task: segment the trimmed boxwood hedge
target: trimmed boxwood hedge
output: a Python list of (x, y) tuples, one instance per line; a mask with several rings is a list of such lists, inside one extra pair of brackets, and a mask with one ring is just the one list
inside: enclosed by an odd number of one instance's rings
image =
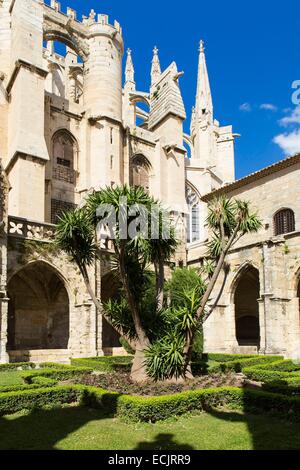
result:
[(258, 357), (257, 355), (235, 355), (231, 354), (215, 353), (211, 353), (207, 354), (203, 354), (202, 357), (202, 361), (211, 361), (223, 363), (235, 361), (244, 359), (248, 359)]
[(6, 393), (0, 393), (0, 415), (11, 414), (25, 409), (29, 410), (34, 409), (38, 409), (49, 406), (57, 406), (79, 402), (83, 392), (73, 387), (57, 387), (59, 386), (51, 388), (43, 388), (19, 391), (14, 391)]
[(22, 362), (20, 363), (14, 363), (0, 364), (0, 373), (3, 372), (15, 370), (21, 370), (34, 369), (36, 368), (36, 364), (31, 362)]
[(281, 361), (277, 361), (271, 364), (270, 366), (266, 365), (261, 367), (263, 369), (267, 369), (275, 371), (284, 372), (295, 372), (300, 371), (300, 363), (293, 362), (292, 360), (283, 360)]
[(28, 390), (35, 389), (39, 389), (47, 387), (52, 387), (56, 385), (58, 381), (43, 377), (37, 377), (32, 380), (32, 384), (17, 385), (7, 386), (1, 386), (0, 389), (0, 393)]
[(74, 366), (88, 367), (92, 368), (97, 371), (102, 372), (116, 372), (121, 371), (130, 372), (133, 358), (132, 356), (106, 356), (108, 357), (103, 356), (103, 357), (88, 358), (72, 359), (70, 363)]
[(269, 365), (277, 361), (282, 360), (282, 358), (278, 356), (253, 356), (253, 357), (234, 360), (234, 361), (223, 362), (215, 366), (210, 367), (209, 370), (210, 373), (226, 372), (231, 371), (238, 372), (244, 372), (244, 369), (253, 366)]
[(175, 395), (149, 398), (128, 396), (109, 392), (97, 388), (74, 385), (72, 386), (56, 386), (56, 387), (5, 393), (0, 393), (0, 415), (15, 413), (21, 410), (65, 405), (75, 403), (79, 405), (102, 409), (111, 416), (119, 416), (132, 422), (154, 422), (194, 411), (208, 411), (219, 406), (225, 406), (231, 409), (236, 409), (248, 412), (270, 412), (288, 416), (294, 420), (300, 421), (300, 397), (287, 397), (283, 395), (253, 390), (247, 390), (228, 387), (216, 389), (189, 391)]
[(294, 420), (300, 420), (300, 398), (290, 397), (285, 397), (281, 395), (253, 390), (247, 390), (227, 387), (225, 388), (191, 391), (176, 395), (161, 397), (148, 398), (121, 396), (119, 399), (118, 413), (131, 421), (138, 421), (153, 422), (184, 414), (193, 411), (207, 411), (218, 406), (225, 406), (231, 409), (238, 409), (247, 412), (263, 411), (266, 412), (276, 412), (282, 414), (291, 416)]
[(56, 381), (68, 380), (82, 375), (89, 374), (93, 372), (93, 368), (81, 367), (73, 367), (67, 366), (64, 368), (56, 368), (42, 369), (34, 371), (30, 371), (22, 373), (22, 377), (25, 383), (29, 384), (36, 383), (36, 379), (40, 382), (42, 378), (48, 378), (52, 379)]

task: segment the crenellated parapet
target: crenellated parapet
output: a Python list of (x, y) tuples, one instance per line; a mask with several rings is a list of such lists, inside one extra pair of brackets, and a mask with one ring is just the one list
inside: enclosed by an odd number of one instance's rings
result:
[(110, 25), (108, 15), (102, 14), (97, 14), (93, 9), (88, 16), (83, 16), (81, 22), (78, 18), (76, 10), (72, 8), (68, 7), (66, 13), (62, 12), (60, 3), (56, 0), (52, 0), (50, 5), (44, 3), (44, 22), (43, 26), (44, 34), (44, 39), (48, 41), (60, 41), (64, 43), (82, 57), (83, 61), (87, 60), (89, 53), (89, 39), (98, 36), (105, 36), (116, 42), (123, 52), (123, 46), (122, 29), (118, 21), (114, 21), (114, 23)]

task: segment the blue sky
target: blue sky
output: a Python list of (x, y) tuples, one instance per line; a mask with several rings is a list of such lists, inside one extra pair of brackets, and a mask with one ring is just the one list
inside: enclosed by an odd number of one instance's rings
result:
[(127, 0), (62, 0), (62, 10), (66, 11), (67, 5), (77, 10), (79, 19), (83, 13), (87, 16), (92, 7), (98, 13), (107, 13), (112, 21), (116, 18), (123, 27), (125, 46), (132, 49), (138, 89), (145, 90), (149, 88), (152, 51), (155, 44), (159, 49), (162, 68), (167, 67), (172, 60), (176, 61), (180, 70), (184, 70), (185, 74), (180, 83), (188, 115), (188, 119), (184, 126), (188, 132), (191, 109), (195, 99), (198, 52), (198, 44), (201, 37), (205, 41), (208, 66), (214, 103), (215, 117), (223, 125), (233, 124), (234, 132), (242, 134), (236, 145), (236, 167), (237, 177), (241, 177), (300, 150), (300, 106), (292, 103), (292, 83), (300, 78), (300, 8), (299, 1), (276, 2), (256, 0), (242, 2), (233, 0), (219, 1), (186, 0), (182, 2), (173, 0), (147, 1)]

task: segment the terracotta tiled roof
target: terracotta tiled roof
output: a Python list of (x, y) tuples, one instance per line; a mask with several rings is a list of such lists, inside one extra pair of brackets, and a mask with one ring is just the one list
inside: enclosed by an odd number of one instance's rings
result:
[(203, 196), (202, 199), (205, 203), (209, 201), (215, 197), (222, 195), (240, 188), (265, 177), (282, 170), (290, 167), (300, 162), (300, 153), (280, 161), (265, 168), (249, 175), (232, 183), (226, 185), (214, 191)]

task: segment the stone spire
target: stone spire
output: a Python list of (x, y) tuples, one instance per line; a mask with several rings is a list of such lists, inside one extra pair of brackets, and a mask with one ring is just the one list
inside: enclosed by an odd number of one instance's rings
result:
[(151, 72), (151, 86), (153, 86), (159, 79), (161, 75), (161, 70), (157, 47), (155, 47), (153, 51), (153, 56)]
[(126, 83), (131, 82), (131, 83), (135, 83), (134, 76), (134, 66), (133, 64), (131, 52), (132, 52), (131, 49), (128, 48), (127, 53), (127, 57), (125, 73), (125, 77)]
[(204, 43), (201, 39), (200, 43), (199, 56), (198, 79), (197, 84), (196, 111), (197, 117), (199, 121), (205, 120), (211, 123), (213, 122), (213, 106), (210, 86), (208, 73), (207, 69), (205, 53)]

